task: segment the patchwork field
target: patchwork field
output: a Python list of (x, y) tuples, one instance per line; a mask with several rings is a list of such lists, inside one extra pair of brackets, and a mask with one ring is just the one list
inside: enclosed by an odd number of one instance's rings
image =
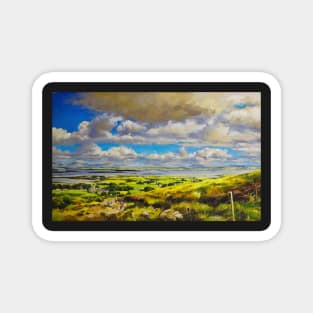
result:
[[(78, 183), (53, 183), (52, 200), (53, 204), (52, 215), (53, 221), (218, 221), (256, 221), (261, 219), (260, 176), (260, 170), (245, 174), (212, 178), (179, 177), (159, 176), (122, 176), (86, 178), (82, 176), (77, 178)], [(233, 197), (234, 217), (232, 211), (231, 192)]]

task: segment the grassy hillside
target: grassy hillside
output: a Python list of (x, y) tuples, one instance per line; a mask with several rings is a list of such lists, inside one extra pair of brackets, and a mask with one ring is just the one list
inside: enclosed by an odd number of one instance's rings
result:
[(158, 221), (232, 221), (230, 198), (229, 192), (232, 191), (234, 200), (235, 212), (235, 220), (240, 221), (252, 221), (259, 220), (261, 216), (260, 181), (260, 170), (246, 174), (213, 178), (172, 177), (162, 176), (147, 176), (143, 177), (133, 176), (122, 176), (106, 177), (89, 184), (54, 184), (53, 194), (53, 220), (58, 221), (74, 220), (81, 221)]

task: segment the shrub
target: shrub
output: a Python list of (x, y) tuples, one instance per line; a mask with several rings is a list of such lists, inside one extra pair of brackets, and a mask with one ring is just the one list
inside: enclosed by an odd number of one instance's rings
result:
[(146, 188), (145, 186), (143, 190), (146, 192), (154, 190), (154, 188), (150, 186), (146, 186)]

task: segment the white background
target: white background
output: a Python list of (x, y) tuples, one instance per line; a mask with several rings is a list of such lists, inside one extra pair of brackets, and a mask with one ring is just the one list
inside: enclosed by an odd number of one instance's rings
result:
[[(1, 96), (0, 117), (1, 167), (0, 194), (1, 198), (0, 231), (0, 312), (76, 312), (235, 312), (312, 312), (312, 243), (313, 227), (311, 147), (312, 113), (311, 87), (312, 83), (312, 14), (311, 1), (168, 1), (62, 1), (2, 1), (0, 5), (0, 76)], [(35, 78), (44, 71), (69, 71), (265, 71), (274, 74), (280, 81), (283, 91), (283, 169), (284, 174), (283, 193), (283, 226), (279, 236), (265, 243), (50, 243), (36, 238), (31, 227), (31, 86)]]

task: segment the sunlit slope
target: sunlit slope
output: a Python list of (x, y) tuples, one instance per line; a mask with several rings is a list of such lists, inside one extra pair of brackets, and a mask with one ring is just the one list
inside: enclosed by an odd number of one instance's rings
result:
[(260, 181), (261, 171), (255, 171), (246, 174), (213, 178), (173, 177), (161, 176), (117, 176), (105, 178), (94, 184), (94, 190), (73, 190), (74, 184), (63, 185), (63, 189), (53, 190), (53, 220), (102, 221), (108, 220), (127, 221), (153, 221), (157, 220), (168, 221), (232, 221), (230, 195), (231, 191), (234, 198), (235, 220), (248, 221), (260, 220), (261, 214)]
[(140, 192), (132, 196), (128, 197), (130, 200), (151, 199), (162, 199), (170, 200), (175, 202), (180, 199), (193, 200), (200, 200), (216, 203), (219, 201), (229, 197), (228, 192), (233, 191), (234, 197), (240, 200), (248, 200), (249, 196), (256, 193), (257, 194), (260, 189), (260, 171), (255, 171), (250, 173), (241, 175), (227, 176), (219, 178), (202, 178), (172, 186), (160, 188), (154, 190), (150, 192)]

